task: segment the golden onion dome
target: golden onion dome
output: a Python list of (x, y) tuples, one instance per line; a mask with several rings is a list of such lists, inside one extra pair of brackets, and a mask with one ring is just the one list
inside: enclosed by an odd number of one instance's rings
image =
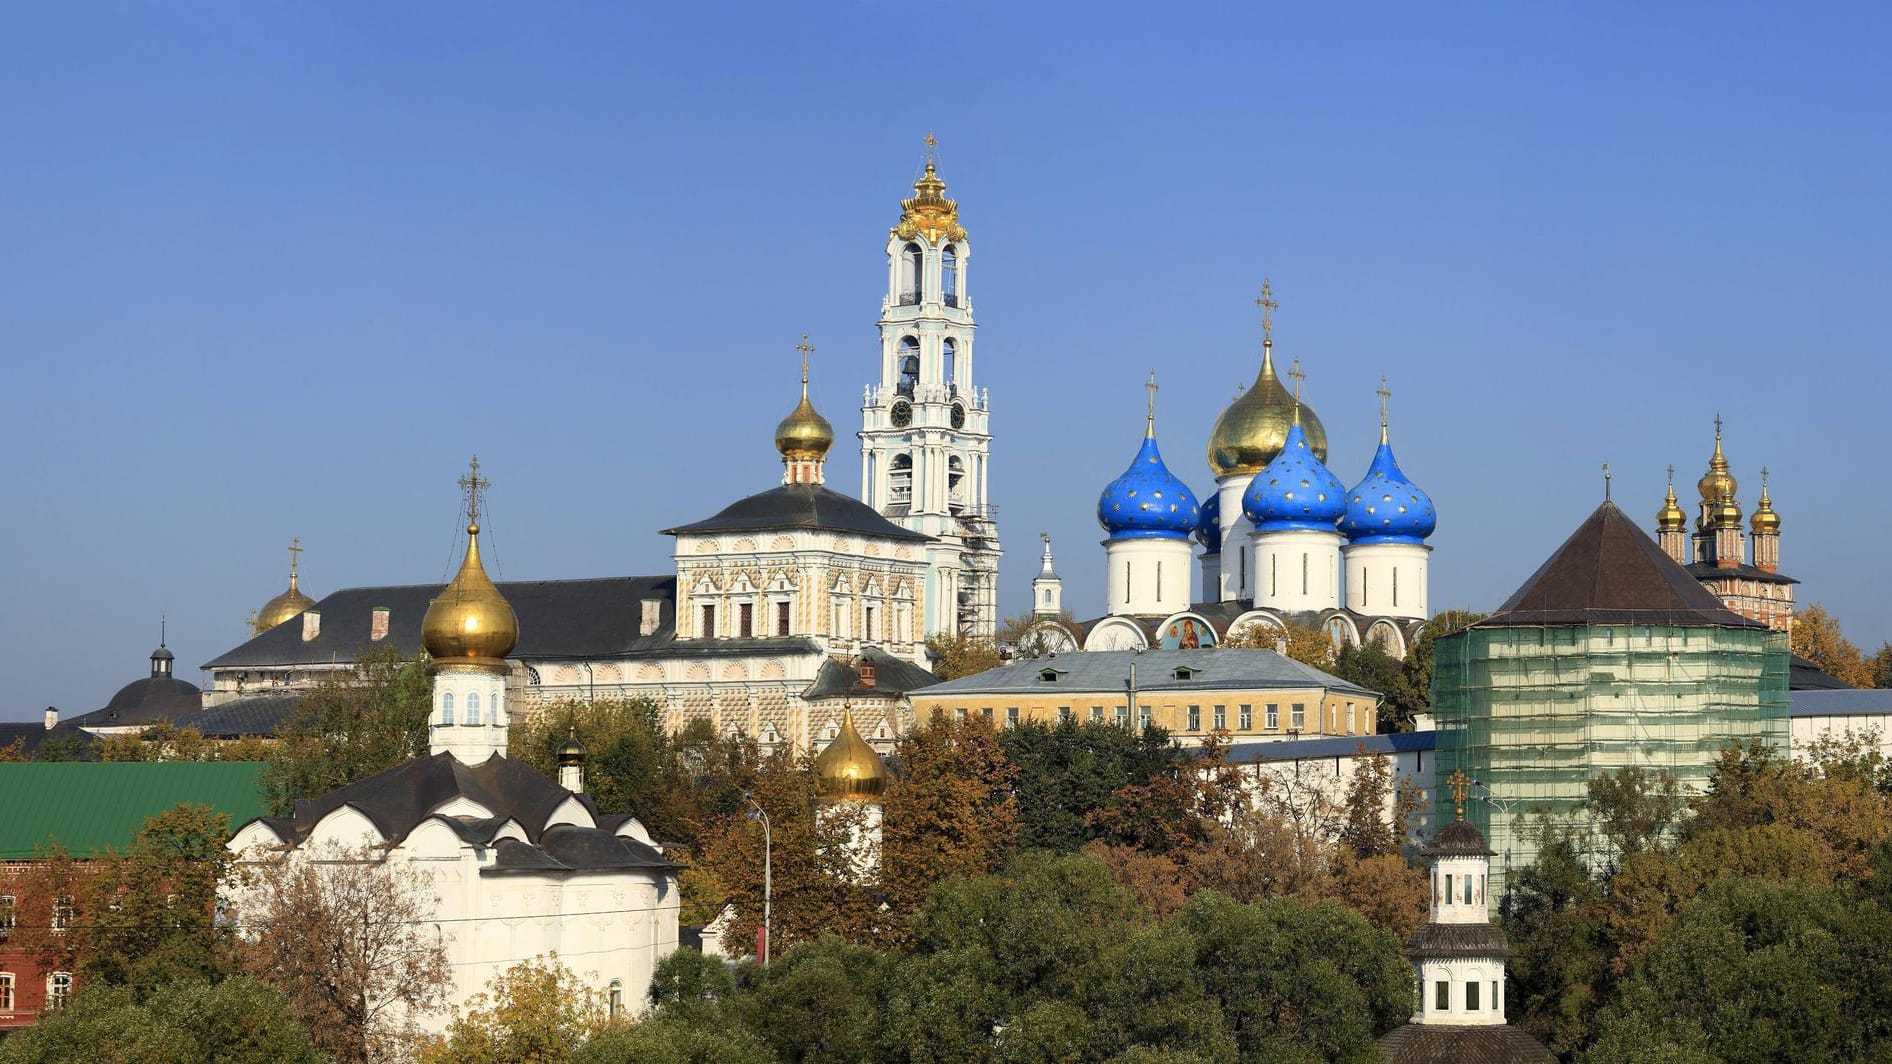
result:
[(839, 734), (815, 759), (814, 766), (819, 794), (826, 800), (876, 800), (886, 787), (890, 774), (883, 759), (864, 739), (855, 727), (850, 712), (845, 712)]
[(1686, 514), (1680, 507), (1674, 491), (1673, 476), (1673, 469), (1671, 465), (1669, 482), (1666, 499), (1657, 516), (1657, 528), (1659, 532), (1682, 531), (1686, 529), (1687, 519)]
[(824, 457), (834, 441), (834, 432), (830, 423), (813, 408), (808, 396), (805, 370), (800, 401), (793, 411), (778, 424), (775, 435), (776, 446), (786, 459), (816, 459)]
[(1734, 501), (1739, 484), (1731, 474), (1729, 462), (1723, 453), (1719, 418), (1718, 417), (1714, 451), (1708, 470), (1698, 482), (1698, 489), (1702, 501), (1713, 503)]
[(1757, 508), (1750, 520), (1752, 532), (1756, 535), (1778, 534), (1780, 530), (1780, 517), (1773, 508), (1767, 482), (1767, 472), (1763, 469), (1762, 491)]
[(287, 589), (266, 601), (254, 616), (251, 622), (253, 634), (259, 634), (286, 622), (315, 605), (315, 601), (299, 590), (298, 563), (297, 557), (301, 551), (298, 538), (294, 539), (288, 549), (291, 554), (291, 567)]
[[(1264, 359), (1254, 385), (1241, 394), (1219, 417), (1210, 435), (1206, 450), (1207, 461), (1216, 477), (1258, 473), (1280, 453), (1295, 419), (1296, 401), (1280, 380), (1272, 365), (1272, 342), (1264, 342)], [(1328, 442), (1324, 427), (1312, 408), (1304, 403), (1299, 404), (1302, 429), (1316, 458), (1325, 463), (1328, 453)]]
[(503, 668), (502, 659), (515, 647), (518, 637), (518, 622), (512, 608), (483, 569), (478, 548), (479, 525), (475, 521), (468, 526), (469, 538), (465, 558), (455, 577), (430, 604), (423, 619), (422, 641), (436, 669), (453, 665), (474, 665), (492, 669)]

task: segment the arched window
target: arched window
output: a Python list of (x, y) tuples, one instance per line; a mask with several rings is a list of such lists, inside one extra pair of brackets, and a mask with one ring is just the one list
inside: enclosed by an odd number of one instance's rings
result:
[(911, 455), (903, 453), (894, 456), (890, 465), (889, 476), (889, 500), (891, 505), (906, 506), (912, 502), (912, 487), (913, 475)]
[(452, 692), (445, 692), (442, 696), (442, 704), (441, 725), (454, 725), (454, 698)]
[(480, 699), (477, 692), (469, 692), (466, 697), (466, 724), (471, 725), (479, 725), (481, 721), (481, 712)]
[(613, 979), (609, 985), (608, 1001), (609, 1005), (609, 1016), (614, 1019), (623, 1014), (623, 984), (621, 980)]
[(957, 255), (955, 246), (947, 244), (942, 254), (942, 279), (943, 299), (946, 306), (959, 306), (957, 286)]
[(910, 243), (903, 248), (902, 259), (900, 305), (915, 305), (920, 302), (923, 274), (923, 253), (918, 244)]
[(956, 345), (952, 339), (945, 339), (942, 345), (943, 369), (943, 379), (948, 388), (949, 394), (957, 395), (956, 376)]
[(919, 347), (916, 339), (912, 337), (904, 337), (900, 342), (898, 350), (898, 374), (897, 393), (912, 399), (919, 378), (920, 368)]
[(72, 975), (67, 972), (55, 972), (48, 975), (45, 1007), (49, 1010), (61, 1008), (68, 1004), (72, 989)]
[(956, 512), (965, 505), (965, 493), (964, 486), (965, 468), (962, 460), (957, 454), (948, 458), (948, 497), (949, 509)]

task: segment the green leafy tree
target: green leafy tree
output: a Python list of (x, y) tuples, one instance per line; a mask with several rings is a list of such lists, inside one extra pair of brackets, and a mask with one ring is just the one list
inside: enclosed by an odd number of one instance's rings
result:
[(556, 750), (570, 738), (575, 738), (586, 748), (585, 789), (602, 810), (635, 814), (657, 839), (695, 844), (694, 825), (702, 795), (695, 776), (727, 761), (722, 746), (740, 742), (692, 732), (687, 739), (668, 735), (659, 704), (647, 698), (554, 703), (511, 728), (508, 753), (557, 779)]
[(42, 1017), (37, 1023), (0, 1041), (0, 1064), (65, 1064), (73, 1061), (106, 1064), (319, 1064), (325, 1060), (280, 994), (256, 980), (239, 977), (216, 983), (182, 982), (160, 986), (141, 998), (129, 988), (94, 984), (81, 991), (67, 1007)]
[(1604, 934), (1600, 912), (1604, 895), (1603, 887), (1591, 876), (1583, 856), (1587, 844), (1567, 826), (1546, 819), (1531, 826), (1538, 838), (1538, 855), (1534, 863), (1512, 873), (1503, 904), (1504, 924), (1513, 952), (1509, 965), (1510, 987), (1508, 999), (1512, 1021), (1544, 1042), (1554, 1052), (1565, 1057), (1589, 1042), (1595, 1014), (1609, 995), (1613, 954)]
[(1056, 723), (1024, 722), (999, 734), (1004, 755), (1014, 770), (1019, 825), (1018, 843), (1021, 848), (1072, 852), (1109, 833), (1091, 813), (1116, 803), (1124, 788), (1149, 783), (1151, 778), (1168, 772), (1188, 755), (1170, 746), (1167, 733), (1153, 727), (1138, 733), (1109, 723), (1068, 720)]
[(897, 756), (902, 772), (883, 796), (881, 884), (894, 937), (936, 884), (949, 877), (982, 875), (998, 871), (1013, 852), (1017, 830), (1017, 805), (1013, 793), (1014, 774), (995, 731), (981, 716), (959, 722), (938, 716), (901, 740)]
[(34, 751), (32, 760), (39, 762), (74, 762), (99, 760), (99, 749), (102, 744), (94, 738), (78, 730), (47, 736)]
[(1400, 942), (1391, 932), (1374, 927), (1358, 914), (1337, 902), (1271, 898), (1244, 905), (1212, 893), (1197, 894), (1176, 919), (1195, 939), (1196, 963), (1209, 996), (1217, 1002), (1243, 1060), (1375, 1060), (1374, 1038), (1409, 1019), (1415, 1005), (1411, 967), (1399, 954)]
[(1599, 1064), (1648, 1060), (1658, 1050), (1676, 1059), (1708, 1058), (1735, 1064), (1781, 1061), (1884, 1060), (1892, 1050), (1892, 959), (1882, 947), (1892, 936), (1892, 916), (1845, 887), (1739, 877), (1720, 880), (1686, 906), (1638, 961), (1615, 1002), (1600, 1015), (1598, 1042), (1582, 1059)]
[(554, 952), (544, 959), (527, 960), (495, 976), (486, 990), (474, 996), (459, 1010), (444, 1035), (429, 1040), (419, 1053), (419, 1064), (568, 1064), (576, 1048), (610, 1027), (612, 1020), (602, 996), (562, 965)]
[(932, 671), (944, 681), (988, 671), (1004, 663), (998, 643), (992, 640), (956, 633), (940, 633), (927, 638), (926, 649), (933, 664)]
[(231, 833), (227, 816), (204, 805), (184, 804), (146, 820), (127, 851), (98, 860), (92, 882), (87, 955), (80, 967), (85, 979), (130, 985), (141, 991), (181, 978), (216, 979), (228, 973), (231, 962), (224, 933), (213, 925), (218, 890), (233, 862), (224, 844)]
[(394, 646), (364, 649), (355, 665), (332, 674), (304, 695), (279, 729), (279, 740), (270, 751), (262, 781), (265, 801), (277, 815), (291, 815), (296, 799), (322, 795), (428, 751), (427, 731), (432, 702), (432, 682), (424, 661), (407, 661)]
[(572, 1056), (573, 1064), (775, 1064), (778, 1059), (753, 1032), (732, 1023), (707, 1023), (699, 1016), (663, 1010), (633, 1026), (609, 1030), (578, 1048)]
[(649, 993), (650, 1003), (658, 1009), (687, 1010), (704, 1005), (718, 1003), (730, 997), (735, 992), (735, 982), (728, 966), (720, 960), (693, 949), (677, 949), (656, 964)]
[(1686, 807), (1676, 777), (1666, 770), (1646, 770), (1636, 766), (1627, 766), (1591, 778), (1587, 784), (1585, 807), (1614, 860), (1662, 845)]
[(1401, 720), (1409, 721), (1415, 708), (1402, 703), (1404, 664), (1376, 644), (1368, 643), (1360, 646), (1344, 645), (1337, 653), (1330, 671), (1333, 675), (1382, 695), (1377, 715), (1377, 731), (1384, 733), (1397, 730), (1396, 725)]
[(1887, 642), (1868, 660), (1872, 671), (1872, 686), (1881, 689), (1892, 688), (1892, 642)]

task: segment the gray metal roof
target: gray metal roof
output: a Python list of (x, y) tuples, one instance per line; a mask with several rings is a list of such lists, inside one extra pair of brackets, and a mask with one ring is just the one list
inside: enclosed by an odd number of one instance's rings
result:
[[(1234, 689), (1313, 687), (1379, 698), (1378, 694), (1267, 649), (1181, 649), (1167, 650), (1076, 652), (1015, 661), (985, 672), (952, 680), (925, 689), (924, 698), (1025, 692), (1044, 693), (1060, 688), (1076, 691), (1124, 690), (1134, 664), (1138, 691), (1216, 691)], [(1180, 667), (1192, 670), (1189, 679), (1179, 679), (1175, 674)], [(1058, 674), (1054, 682), (1042, 678), (1047, 669)]]
[(1836, 716), (1868, 716), (1881, 715), (1892, 716), (1892, 690), (1882, 689), (1817, 689), (1789, 691), (1790, 713), (1791, 717)]
[(1278, 762), (1356, 755), (1364, 746), (1366, 755), (1394, 756), (1401, 753), (1428, 752), (1436, 748), (1437, 731), (1427, 730), (1414, 732), (1306, 739), (1279, 739), (1264, 741), (1237, 742), (1231, 745), (1227, 756), (1234, 762)]

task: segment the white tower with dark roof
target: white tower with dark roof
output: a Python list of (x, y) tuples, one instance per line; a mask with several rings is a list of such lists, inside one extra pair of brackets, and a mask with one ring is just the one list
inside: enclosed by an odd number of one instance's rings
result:
[(888, 282), (879, 323), (882, 371), (879, 381), (865, 389), (862, 413), (862, 500), (893, 521), (937, 540), (928, 547), (925, 631), (989, 638), (996, 636), (998, 543), (996, 515), (988, 500), (990, 436), (987, 392), (974, 384), (974, 321), (967, 283), (971, 244), (937, 173), (936, 142), (929, 134), (926, 166), (887, 241)]

